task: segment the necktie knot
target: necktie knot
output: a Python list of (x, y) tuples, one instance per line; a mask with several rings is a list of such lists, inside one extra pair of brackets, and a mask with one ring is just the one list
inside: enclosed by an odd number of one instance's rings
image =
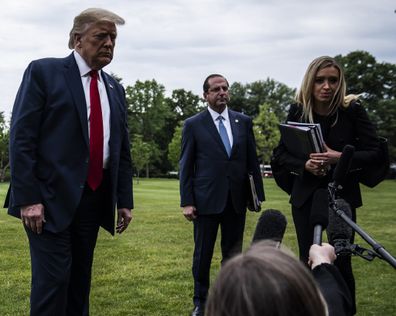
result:
[(221, 122), (226, 119), (221, 115), (219, 115), (217, 119), (218, 120)]
[(91, 78), (95, 80), (99, 79), (98, 78), (98, 71), (96, 70), (91, 70), (90, 73)]

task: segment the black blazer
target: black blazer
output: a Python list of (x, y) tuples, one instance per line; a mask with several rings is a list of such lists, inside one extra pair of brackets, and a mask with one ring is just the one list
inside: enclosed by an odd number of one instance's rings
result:
[[(79, 71), (73, 53), (65, 58), (49, 58), (33, 61), (26, 70), (13, 107), (10, 136), (11, 185), (9, 191), (9, 214), (20, 217), (20, 206), (41, 203), (45, 206), (45, 222), (44, 229), (54, 232), (63, 231), (70, 223), (81, 197), (87, 177), (89, 158), (89, 149), (87, 107)], [(111, 191), (108, 195), (107, 203), (103, 207), (105, 216), (101, 225), (110, 232), (114, 233), (114, 216), (115, 204), (119, 208), (133, 208), (131, 159), (127, 127), (126, 106), (124, 90), (111, 76), (102, 71), (110, 106), (110, 159), (109, 166), (111, 177)]]
[(208, 110), (204, 111), (186, 120), (183, 129), (180, 162), (180, 184), (181, 206), (192, 205), (196, 207), (198, 214), (214, 214), (222, 212), (226, 205), (229, 191), (231, 196), (234, 207), (237, 212), (245, 212), (246, 208), (248, 188), (247, 176), (248, 172), (253, 174), (259, 199), (264, 202), (264, 190), (256, 153), (256, 146), (252, 128), (252, 120), (247, 116), (234, 111), (228, 110), (233, 137), (233, 146), (230, 158), (228, 156), (217, 129)]
[[(355, 151), (349, 173), (340, 192), (340, 196), (346, 200), (354, 208), (361, 206), (362, 202), (360, 189), (356, 171), (362, 167), (367, 165), (378, 159), (379, 149), (375, 128), (369, 119), (365, 110), (359, 102), (352, 102), (348, 108), (339, 108), (336, 114), (328, 118), (330, 124), (336, 121), (335, 125), (329, 128), (327, 135), (325, 137), (325, 142), (331, 149), (342, 152), (344, 146), (348, 144), (355, 146)], [(305, 161), (297, 158), (290, 154), (281, 142), (282, 152), (280, 159), (281, 163), (295, 175), (290, 201), (293, 206), (300, 208), (311, 196), (318, 187), (325, 187), (332, 179), (332, 174), (335, 166), (334, 165), (326, 177), (320, 178), (304, 170)], [(286, 121), (301, 121), (302, 107), (296, 103), (290, 106)]]

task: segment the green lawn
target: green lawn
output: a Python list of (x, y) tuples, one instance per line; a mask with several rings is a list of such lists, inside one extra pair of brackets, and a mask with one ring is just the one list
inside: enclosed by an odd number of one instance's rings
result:
[[(193, 246), (192, 231), (192, 224), (184, 219), (179, 208), (178, 181), (165, 179), (144, 179), (134, 186), (135, 206), (133, 223), (124, 234), (113, 237), (102, 230), (99, 235), (94, 264), (91, 297), (91, 315), (140, 315), (176, 316), (188, 315), (192, 307), (192, 284), (191, 267)], [(30, 274), (30, 266), (27, 239), (19, 220), (9, 216), (2, 210), (0, 216), (0, 316), (28, 315)], [(377, 259), (371, 262), (355, 257), (353, 261), (357, 287), (358, 315), (396, 315), (396, 305), (393, 295), (396, 288), (395, 270), (387, 262)], [(395, 199), (396, 181), (388, 180), (374, 189), (363, 188), (364, 207), (358, 210), (358, 224), (388, 251), (395, 256), (396, 252)], [(283, 243), (296, 252), (296, 243), (287, 196), (275, 186), (271, 178), (265, 181), (267, 200), (263, 208), (274, 208), (283, 212), (287, 217), (289, 223)], [(255, 213), (248, 213), (244, 246), (248, 248), (259, 214)], [(212, 279), (219, 270), (220, 252), (217, 244), (212, 267)], [(0, 201), (4, 200), (7, 185), (0, 186)], [(363, 247), (370, 248), (359, 236), (356, 241)]]

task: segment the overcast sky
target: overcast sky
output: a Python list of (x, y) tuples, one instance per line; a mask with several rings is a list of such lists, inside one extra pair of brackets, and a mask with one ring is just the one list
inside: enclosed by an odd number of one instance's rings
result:
[(91, 7), (107, 8), (125, 18), (126, 24), (118, 28), (118, 37), (113, 62), (104, 69), (123, 78), (123, 85), (133, 85), (135, 81), (155, 79), (164, 86), (169, 96), (173, 89), (183, 88), (201, 95), (202, 82), (209, 73), (220, 73), (225, 75), (231, 83), (236, 81), (245, 83), (272, 78), (294, 88), (298, 87), (307, 66), (313, 58), (322, 55), (344, 55), (356, 50), (367, 50), (380, 62), (396, 63), (396, 2), (392, 0), (335, 0), (331, 1), (289, 0), (115, 0), (108, 1), (61, 0), (15, 0), (2, 2), (0, 13), (0, 39), (3, 46), (0, 70), (0, 89), (1, 93), (0, 110), (9, 115), (24, 71), (31, 60), (46, 57), (63, 57), (70, 54), (67, 44), (73, 18), (84, 9)]

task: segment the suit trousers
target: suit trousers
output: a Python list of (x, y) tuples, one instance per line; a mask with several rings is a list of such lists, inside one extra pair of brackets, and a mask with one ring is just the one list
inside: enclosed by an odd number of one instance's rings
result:
[(241, 252), (242, 248), (244, 230), (245, 224), (246, 212), (240, 213), (236, 213), (232, 203), (230, 194), (229, 193), (227, 204), (224, 210), (220, 214), (200, 215), (193, 221), (194, 229), (194, 238), (195, 246), (193, 260), (192, 270), (194, 281), (194, 292), (193, 301), (195, 306), (204, 306), (208, 292), (210, 280), (210, 268), (219, 225), (221, 229), (221, 240), (222, 264), (233, 255)]
[[(308, 265), (309, 250), (313, 242), (313, 228), (310, 224), (310, 216), (312, 204), (312, 197), (300, 208), (292, 207), (292, 212), (299, 248), (299, 255), (300, 259), (304, 264)], [(353, 274), (352, 267), (351, 256), (340, 256), (335, 260), (334, 265), (338, 268), (348, 287), (351, 293), (353, 313), (354, 315), (356, 313), (355, 290), (355, 280)], [(352, 219), (356, 223), (356, 209), (351, 207)], [(354, 241), (354, 230), (350, 241), (352, 245)]]
[(104, 197), (110, 193), (109, 177), (106, 171), (102, 183), (94, 192), (86, 185), (72, 222), (66, 230), (58, 233), (53, 233), (45, 230), (40, 234), (36, 234), (25, 228), (29, 240), (31, 259), (32, 278), (30, 304), (31, 305), (30, 316), (39, 316), (89, 315), (89, 298), (93, 258), (98, 232), (102, 217), (101, 210), (105, 202)]

